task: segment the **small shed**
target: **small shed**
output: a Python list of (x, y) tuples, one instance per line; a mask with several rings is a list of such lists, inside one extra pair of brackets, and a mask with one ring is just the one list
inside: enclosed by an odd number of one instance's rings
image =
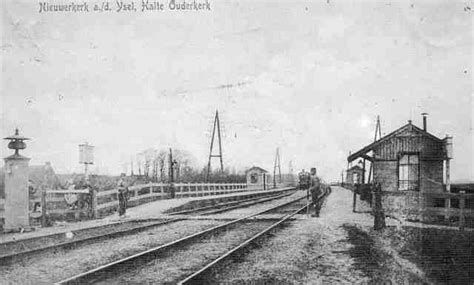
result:
[(364, 183), (364, 179), (365, 171), (362, 166), (356, 165), (347, 170), (346, 173), (346, 183), (353, 185), (356, 184), (360, 184)]
[(263, 190), (268, 189), (269, 178), (268, 171), (262, 168), (257, 166), (253, 166), (246, 171), (246, 175), (247, 185), (248, 189), (261, 189)]

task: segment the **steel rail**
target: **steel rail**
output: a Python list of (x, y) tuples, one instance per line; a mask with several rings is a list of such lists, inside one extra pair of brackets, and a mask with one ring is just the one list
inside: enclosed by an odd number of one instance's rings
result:
[(211, 262), (199, 270), (195, 272), (179, 282), (178, 284), (204, 284), (200, 278), (207, 272), (238, 251), (243, 249), (248, 246), (256, 240), (266, 234), (270, 232), (270, 231), (300, 212), (304, 210), (308, 207), (308, 203), (302, 207), (292, 213), (285, 216), (277, 222), (271, 225), (245, 241), (232, 249)]
[[(261, 197), (251, 198), (237, 201), (233, 201), (225, 203), (221, 203), (213, 205), (198, 208), (173, 212), (168, 213), (168, 215), (183, 215), (187, 214), (200, 212), (214, 209), (226, 211), (227, 208), (219, 209), (219, 207), (238, 205), (246, 202), (257, 201), (257, 203), (262, 202), (268, 201), (267, 199), (271, 200), (272, 199), (276, 199), (291, 195), (293, 193), (283, 193), (285, 194), (275, 195), (268, 195)], [(285, 191), (291, 191), (295, 189), (293, 187), (292, 189), (282, 190)], [(263, 201), (258, 201), (261, 200)], [(248, 204), (251, 205), (253, 204)]]
[[(177, 284), (202, 284), (206, 283), (205, 280), (202, 280), (205, 274), (217, 266), (222, 262), (233, 255), (240, 250), (245, 248), (254, 242), (259, 238), (263, 236), (289, 219), (295, 215), (306, 209), (311, 204), (307, 204), (295, 211), (285, 216), (277, 222), (271, 225), (265, 229), (261, 231), (252, 237), (243, 242), (227, 252), (200, 269), (179, 282)], [(326, 196), (330, 194), (330, 191), (326, 191), (318, 197), (318, 201), (325, 198)]]
[(134, 261), (147, 256), (156, 254), (157, 253), (171, 248), (194, 239), (225, 228), (237, 223), (259, 215), (261, 215), (296, 202), (306, 198), (305, 196), (293, 200), (256, 213), (226, 223), (222, 225), (215, 226), (211, 228), (184, 237), (157, 247), (152, 248), (135, 254), (112, 262), (79, 274), (73, 276), (55, 283), (56, 284), (83, 284), (101, 280), (101, 274), (112, 272), (114, 268), (122, 264)]
[[(0, 264), (4, 265), (11, 262), (14, 259), (23, 257), (28, 255), (37, 253), (53, 249), (69, 247), (72, 246), (82, 244), (89, 241), (98, 240), (105, 238), (112, 238), (118, 236), (122, 236), (125, 234), (131, 234), (139, 232), (150, 228), (164, 225), (180, 221), (185, 220), (184, 218), (175, 218), (173, 219), (167, 220), (149, 224), (145, 225), (137, 226), (127, 229), (121, 230), (116, 231), (105, 234), (101, 234), (95, 235), (80, 239), (68, 241), (61, 242), (56, 244), (52, 244), (47, 246), (39, 247), (10, 254), (0, 256)], [(119, 225), (123, 223), (116, 223)]]
[(204, 213), (201, 213), (201, 215), (209, 215), (216, 214), (236, 209), (243, 208), (262, 203), (282, 198), (294, 194), (292, 193), (286, 193), (284, 194), (272, 197), (267, 197), (263, 199), (254, 200), (250, 200), (245, 202), (240, 203), (236, 205), (231, 206), (219, 209), (205, 211)]

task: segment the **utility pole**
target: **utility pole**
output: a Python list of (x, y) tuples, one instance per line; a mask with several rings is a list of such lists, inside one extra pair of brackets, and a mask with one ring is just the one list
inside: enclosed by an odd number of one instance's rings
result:
[(291, 183), (294, 183), (293, 168), (291, 159), (289, 162), (289, 178)]
[[(375, 129), (374, 142), (381, 138), (381, 132), (380, 117), (381, 116), (377, 115), (376, 127)], [(370, 164), (368, 179), (368, 182), (370, 185), (372, 173), (373, 167), (373, 160)], [(364, 177), (365, 175), (365, 170), (364, 172)], [(364, 164), (364, 169), (365, 167), (365, 163)], [(365, 158), (364, 161), (365, 162)]]
[[(212, 170), (211, 167), (211, 159), (214, 157), (219, 157), (220, 159), (220, 166), (222, 174), (224, 170), (223, 165), (222, 146), (221, 137), (220, 120), (219, 122), (218, 110), (216, 110), (213, 126), (212, 136), (211, 139), (209, 157), (208, 162), (207, 181), (211, 180), (210, 179), (210, 174)], [(217, 133), (219, 150), (219, 154), (217, 155), (213, 155), (213, 150), (215, 137), (216, 133), (216, 129), (217, 129)]]
[(176, 161), (173, 161), (172, 149), (170, 147), (169, 152), (169, 182), (172, 183), (174, 182), (174, 170), (173, 170), (176, 163)]
[(172, 151), (171, 147), (169, 150), (169, 188), (170, 198), (175, 198), (175, 190), (173, 182), (174, 182), (174, 176), (173, 169), (177, 162), (175, 161), (177, 160), (173, 160)]
[(276, 152), (274, 165), (273, 178), (273, 185), (275, 189), (276, 187), (276, 172), (278, 168), (279, 182), (280, 184), (281, 182), (281, 171), (280, 160), (279, 149), (277, 146)]

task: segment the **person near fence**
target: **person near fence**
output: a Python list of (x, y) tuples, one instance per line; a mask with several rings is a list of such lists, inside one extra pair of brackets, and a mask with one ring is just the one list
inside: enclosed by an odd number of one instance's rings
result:
[(127, 205), (128, 195), (128, 188), (126, 184), (125, 180), (123, 176), (122, 175), (118, 183), (118, 190), (119, 210), (119, 216), (121, 217), (125, 217)]
[(312, 196), (311, 197), (311, 204), (313, 205), (314, 209), (314, 214), (311, 215), (314, 217), (319, 217), (321, 205), (320, 196), (322, 193), (321, 188), (321, 184), (319, 179), (316, 175), (316, 168), (311, 168), (311, 173), (310, 186), (308, 190), (308, 195)]

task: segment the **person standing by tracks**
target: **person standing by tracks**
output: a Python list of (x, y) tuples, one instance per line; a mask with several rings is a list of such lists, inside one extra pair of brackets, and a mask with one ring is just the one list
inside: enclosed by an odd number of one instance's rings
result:
[(120, 179), (118, 183), (118, 188), (119, 212), (119, 216), (121, 217), (125, 217), (126, 210), (127, 206), (128, 196), (128, 188), (125, 181), (124, 176), (125, 175), (121, 175)]
[(320, 213), (321, 204), (322, 204), (320, 197), (322, 193), (321, 184), (319, 179), (316, 175), (316, 168), (311, 168), (311, 171), (310, 186), (308, 189), (307, 196), (311, 195), (311, 204), (313, 205), (314, 209), (314, 214), (311, 215), (314, 217), (319, 217)]

